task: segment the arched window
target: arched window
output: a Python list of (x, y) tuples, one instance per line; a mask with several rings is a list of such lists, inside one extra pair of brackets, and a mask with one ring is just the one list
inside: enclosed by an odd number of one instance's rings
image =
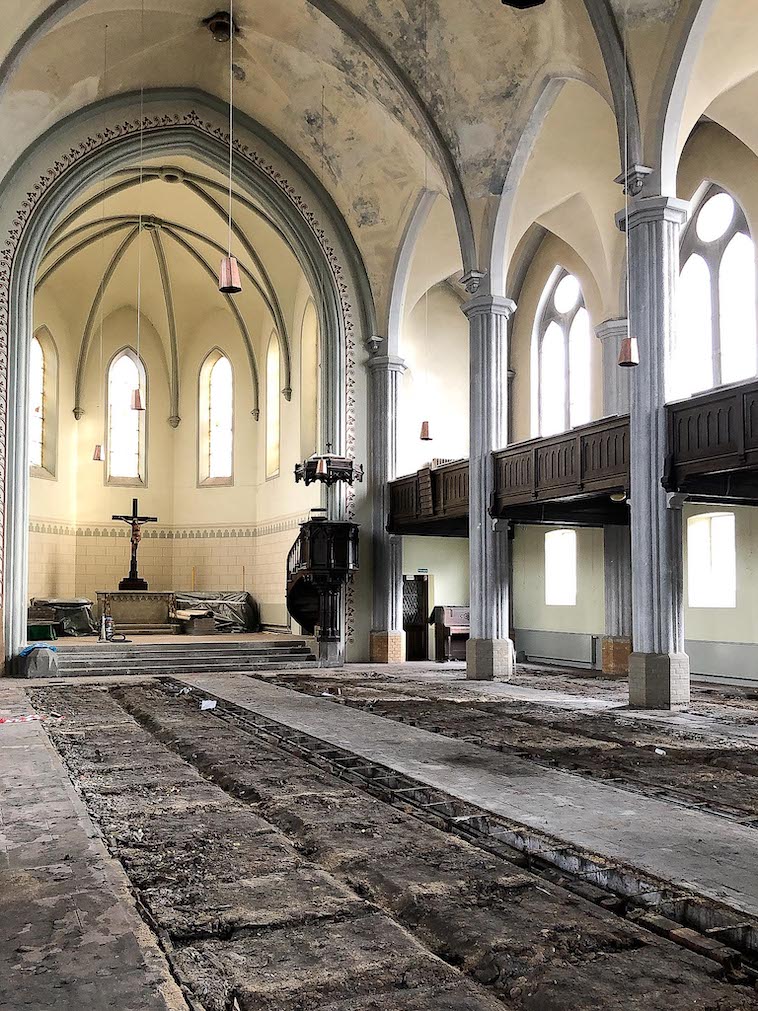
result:
[(38, 337), (34, 336), (31, 341), (30, 356), (30, 379), (29, 383), (30, 407), (29, 456), (31, 467), (43, 468), (45, 433), (45, 406), (46, 365), (44, 352)]
[(541, 436), (552, 435), (591, 421), (591, 391), (592, 387), (591, 364), (592, 347), (590, 321), (583, 299), (580, 284), (576, 277), (561, 269), (554, 272), (543, 293), (536, 329), (537, 351), (537, 375), (538, 429)]
[(279, 474), (280, 462), (280, 377), (281, 367), (279, 341), (276, 333), (272, 333), (268, 346), (266, 361), (266, 474), (267, 478), (275, 477)]
[(107, 447), (108, 481), (115, 484), (141, 485), (146, 483), (145, 464), (145, 444), (146, 410), (133, 410), (132, 405), (135, 391), (139, 390), (143, 407), (147, 408), (146, 376), (144, 367), (132, 349), (126, 348), (117, 354), (109, 364), (107, 386)]
[(233, 484), (233, 428), (234, 406), (233, 375), (231, 362), (220, 350), (214, 349), (206, 358), (201, 368), (199, 388), (199, 475), (201, 484)]
[(755, 375), (758, 368), (758, 344), (756, 338), (756, 308), (755, 251), (744, 213), (732, 196), (715, 186), (711, 186), (692, 217), (683, 236), (681, 251), (682, 266), (677, 293), (677, 337), (675, 378), (669, 393), (673, 396), (687, 396), (721, 385), (743, 380)]
[(301, 431), (301, 457), (306, 458), (316, 452), (318, 437), (319, 365), (319, 331), (317, 314), (313, 301), (309, 300), (304, 313), (301, 330), (300, 387)]
[(48, 330), (43, 326), (32, 338), (29, 356), (29, 386), (30, 408), (29, 437), (29, 462), (34, 477), (55, 478), (57, 438), (57, 376), (58, 362), (56, 348)]

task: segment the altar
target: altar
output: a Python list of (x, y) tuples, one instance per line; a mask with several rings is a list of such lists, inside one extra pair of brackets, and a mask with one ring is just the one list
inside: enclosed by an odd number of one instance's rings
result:
[(177, 618), (176, 594), (172, 591), (126, 590), (97, 590), (98, 618), (104, 616), (113, 618), (117, 631), (133, 634), (139, 632), (162, 634), (172, 634), (180, 631), (180, 624)]

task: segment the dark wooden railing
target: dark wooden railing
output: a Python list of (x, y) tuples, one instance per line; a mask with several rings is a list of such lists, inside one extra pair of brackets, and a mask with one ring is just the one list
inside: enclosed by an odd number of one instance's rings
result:
[(592, 423), (555, 436), (536, 439), (512, 445), (494, 454), (495, 478), (493, 513), (499, 515), (510, 506), (597, 494), (607, 495), (627, 491), (629, 481), (629, 416), (620, 416)]
[[(515, 444), (493, 454), (495, 489), (490, 509), (492, 516), (528, 520), (529, 509), (534, 522), (564, 521), (581, 523), (626, 522), (626, 511), (617, 504), (609, 504), (610, 494), (627, 492), (629, 482), (629, 417), (621, 416), (595, 422), (559, 435)], [(407, 532), (465, 534), (469, 492), (468, 460), (462, 460), (434, 468), (426, 468), (390, 483), (390, 512), (388, 530), (399, 533)], [(557, 513), (553, 507), (562, 503)], [(600, 499), (603, 507), (595, 508)]]
[(468, 510), (469, 486), (468, 460), (460, 460), (434, 468), (429, 467), (391, 482), (389, 487), (390, 529), (395, 532), (412, 532), (412, 528), (418, 528), (418, 532), (426, 532), (423, 528), (431, 525), (440, 534), (465, 533)]
[(671, 491), (754, 500), (758, 494), (756, 471), (758, 467), (758, 382), (753, 381), (717, 389), (667, 406), (668, 452), (664, 486)]

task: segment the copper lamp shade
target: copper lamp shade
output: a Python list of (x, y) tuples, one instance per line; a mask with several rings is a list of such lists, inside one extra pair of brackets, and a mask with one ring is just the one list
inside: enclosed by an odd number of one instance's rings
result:
[(623, 339), (621, 345), (618, 361), (619, 367), (637, 367), (640, 363), (640, 359), (638, 342), (637, 338), (629, 336)]
[(430, 427), (428, 421), (423, 421), (421, 426), (420, 439), (423, 441), (432, 441), (432, 437), (430, 434)]
[(238, 293), (242, 290), (239, 267), (237, 259), (232, 256), (227, 256), (222, 259), (219, 274), (219, 292), (229, 294)]
[(93, 461), (100, 462), (104, 459), (103, 453), (103, 449), (101, 444), (96, 444), (94, 448), (93, 457), (92, 456)]
[(326, 458), (321, 457), (318, 461), (315, 473), (316, 478), (320, 479), (325, 478), (328, 474), (328, 466)]
[(132, 391), (131, 400), (131, 409), (137, 411), (144, 411), (145, 409), (142, 399), (140, 388), (136, 388)]

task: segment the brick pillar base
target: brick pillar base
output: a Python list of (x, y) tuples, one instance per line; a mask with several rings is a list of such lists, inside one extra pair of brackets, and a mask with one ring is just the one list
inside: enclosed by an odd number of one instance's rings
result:
[(631, 637), (605, 636), (602, 640), (602, 672), (612, 677), (622, 677), (627, 675), (629, 671), (629, 658), (632, 650)]
[(674, 709), (688, 705), (690, 700), (690, 674), (689, 657), (683, 653), (658, 654), (646, 653), (632, 653), (630, 657), (629, 680), (629, 703), (631, 708), (648, 709)]
[(391, 664), (404, 662), (406, 658), (405, 649), (405, 632), (370, 631), (370, 645), (369, 654), (370, 662), (374, 663)]

